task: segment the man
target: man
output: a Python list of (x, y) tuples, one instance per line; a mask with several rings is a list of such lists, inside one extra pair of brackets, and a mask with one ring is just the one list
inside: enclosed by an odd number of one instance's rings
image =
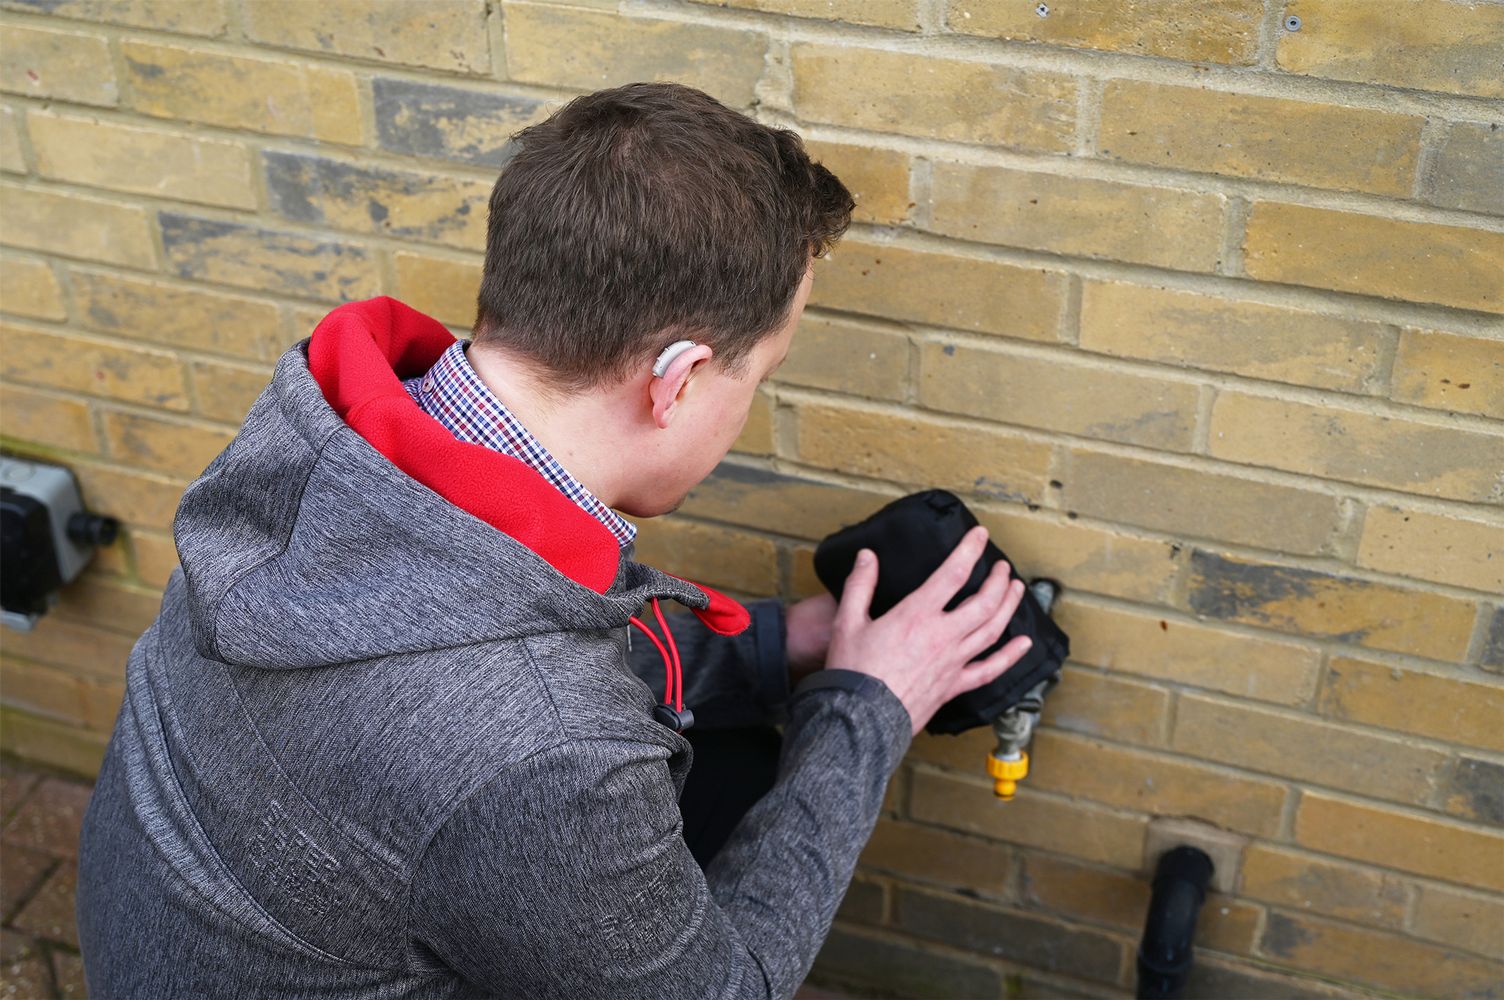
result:
[[(950, 696), (988, 682), (1023, 654), (1023, 642), (968, 666), (1001, 632), (1021, 596), (1002, 571), (953, 612), (943, 610), (981, 553), (985, 532), (975, 531), (921, 591), (876, 621), (866, 614), (878, 571), (869, 552), (853, 572), (843, 600), (754, 608), (631, 561), (632, 526), (614, 511), (645, 517), (672, 511), (724, 456), (744, 424), (757, 386), (784, 358), (810, 290), (811, 264), (847, 227), (851, 196), (787, 131), (764, 127), (687, 87), (639, 84), (584, 96), (520, 135), (494, 190), (474, 343), (458, 345), (441, 325), (388, 298), (341, 306), (283, 358), (236, 439), (185, 493), (174, 527), (182, 567), (168, 585), (160, 616), (132, 651), (123, 707), (84, 827), (78, 917), (90, 991), (106, 997), (250, 996), (789, 997), (811, 966), (908, 740)], [(775, 782), (696, 859), (686, 842), (678, 798), (693, 756), (683, 731), (784, 721)], [(666, 597), (694, 610), (668, 627), (658, 605)], [(657, 681), (660, 662), (666, 687), (661, 705), (640, 675)], [(786, 643), (802, 676), (791, 692)]]

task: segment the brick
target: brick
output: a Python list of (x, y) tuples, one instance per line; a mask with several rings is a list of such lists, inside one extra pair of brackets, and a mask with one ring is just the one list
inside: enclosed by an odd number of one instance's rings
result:
[(85, 712), (80, 679), (68, 672), (15, 659), (8, 654), (0, 659), (0, 685), (3, 685), (5, 702), (34, 713), (74, 725), (84, 725)]
[(1361, 0), (1289, 0), (1283, 10), (1304, 19), (1301, 32), (1281, 31), (1275, 58), (1280, 69), (1297, 74), (1483, 97), (1504, 97), (1504, 80), (1499, 73), (1496, 42), (1504, 33), (1504, 9), (1488, 3), (1423, 0), (1419, 2), (1374, 4)]
[[(1036, 793), (1027, 779), (1014, 801), (1000, 804), (993, 795), (991, 779), (983, 772), (983, 762), (989, 747), (974, 739), (976, 750), (973, 777), (956, 777), (917, 768), (914, 773), (909, 813), (912, 819), (1024, 846), (1040, 848), (1119, 868), (1135, 868), (1139, 863), (1146, 821), (1141, 817), (1129, 816), (1085, 802), (1069, 801)], [(936, 737), (921, 735), (915, 743), (943, 744), (963, 741), (965, 737)]]
[(295, 233), (166, 212), (159, 213), (164, 253), (170, 267), (180, 277), (326, 300), (345, 301), (369, 298), (380, 293), (380, 266), (371, 252), (337, 239), (319, 239)]
[[(31, 792), (40, 779), (40, 775), (7, 759), (0, 759), (0, 821), (7, 820), (12, 813)], [(6, 865), (6, 859), (0, 857), (0, 865)], [(8, 906), (0, 908), (8, 910)]]
[(1213, 271), (1219, 262), (1225, 196), (1168, 188), (941, 161), (933, 165), (932, 232), (967, 240), (1011, 246), (1073, 256), (1101, 258), (1193, 271)]
[(1394, 810), (1373, 804), (1359, 803), (1318, 792), (1304, 792), (1296, 817), (1295, 840), (1299, 845), (1325, 853), (1418, 874), (1475, 888), (1504, 892), (1504, 833), (1429, 815)]
[(272, 210), (281, 216), (301, 222), (364, 233), (436, 243), (478, 251), (485, 247), (487, 206), (491, 185), (477, 180), (444, 176), (428, 172), (395, 171), (298, 153), (267, 151), (264, 155), (267, 190)]
[(20, 140), (20, 130), (17, 112), (8, 106), (0, 106), (0, 171), (22, 174), (28, 172)]
[(264, 133), (295, 136), (349, 144), (361, 143), (363, 135), (355, 75), (347, 70), (311, 65), (306, 60), (235, 56), (189, 47), (127, 40), (121, 43), (131, 98), (131, 107), (146, 114)]
[(1504, 716), (1504, 683), (1460, 676), (1454, 671), (1442, 676), (1349, 657), (1332, 657), (1320, 699), (1320, 710), (1329, 717), (1411, 733), (1470, 747), (1504, 752), (1504, 734), (1497, 721)]
[(732, 451), (758, 455), (771, 455), (774, 450), (773, 427), (773, 400), (771, 394), (760, 390), (754, 397), (746, 422), (739, 436), (732, 446)]
[(807, 18), (837, 21), (914, 32), (921, 31), (918, 14), (918, 0), (695, 0), (695, 2)]
[(1172, 543), (1134, 537), (1123, 533), (1067, 520), (1053, 520), (1054, 515), (1022, 513), (1019, 509), (997, 510), (974, 507), (972, 512), (990, 529), (993, 539), (1015, 563), (1021, 576), (1046, 576), (1063, 582), (1068, 591), (1081, 590), (1154, 603), (1164, 602), (1176, 572)]
[(847, 525), (860, 521), (894, 498), (890, 495), (820, 482), (733, 461), (724, 461), (703, 481), (691, 491), (680, 509), (686, 514), (813, 540), (819, 539)]
[(71, 671), (76, 675), (101, 680), (114, 680), (123, 671), (135, 638), (112, 631), (45, 615), (31, 632), (7, 634), (5, 655)]
[(482, 273), (481, 261), (460, 260), (427, 256), (408, 252), (399, 252), (394, 255), (398, 298), (414, 308), (450, 325), (470, 327), (476, 319), (478, 294)]
[(1191, 555), (1187, 606), (1198, 615), (1443, 660), (1460, 660), (1465, 654), (1477, 610), (1473, 603), (1440, 594), (1301, 568), (1248, 561), (1197, 549)]
[(7, 958), (3, 967), (4, 981), (8, 989), (14, 990), (16, 996), (38, 997), (49, 996), (52, 982), (43, 953), (39, 952), (35, 955), (28, 954), (12, 960)]
[(1246, 998), (1278, 998), (1282, 1000), (1370, 1000), (1373, 994), (1356, 988), (1344, 988), (1312, 978), (1282, 975), (1266, 967), (1240, 964), (1235, 966), (1197, 953), (1188, 974), (1185, 995), (1189, 997)]
[[(7, 914), (13, 913), (39, 886), (56, 860), (43, 853), (18, 847), (7, 847), (0, 855), (0, 910)], [(0, 954), (0, 961), (9, 962), (31, 950), (32, 942), (6, 931), (3, 940), (3, 950)], [(35, 996), (46, 996), (45, 989)]]
[(995, 895), (1007, 893), (1013, 853), (1008, 847), (996, 843), (917, 824), (880, 820), (859, 859), (859, 864), (866, 868), (886, 871), (911, 880), (925, 881)]
[(1498, 897), (1457, 891), (1446, 887), (1427, 884), (1420, 887), (1411, 931), (1415, 936), (1475, 952), (1496, 959), (1504, 952), (1504, 904)]
[(118, 100), (118, 90), (107, 40), (99, 35), (69, 31), (27, 27), (12, 23), (0, 27), (0, 45), (5, 51), (4, 67), (0, 71), (0, 90), (41, 99), (49, 99), (101, 106), (114, 106)]
[(0, 258), (0, 307), (6, 312), (37, 319), (64, 320), (67, 314), (55, 274), (47, 262), (41, 260), (7, 255)]
[(1486, 669), (1504, 668), (1504, 605), (1494, 608), (1488, 621), (1484, 638), (1484, 645), (1480, 659), (1480, 666)]
[(887, 907), (887, 891), (884, 883), (863, 878), (858, 875), (849, 885), (836, 914), (836, 919), (879, 926), (884, 920)]
[(1072, 928), (1015, 910), (1007, 910), (939, 894), (915, 891), (900, 886), (895, 898), (895, 926), (916, 936), (996, 957), (1028, 962), (1034, 968), (1115, 983), (1122, 957), (1122, 946), (1118, 940), (1094, 931)]
[(811, 980), (871, 987), (875, 982), (908, 995), (929, 995), (963, 997), (994, 997), (1002, 995), (1005, 983), (1002, 974), (992, 967), (979, 962), (926, 950), (906, 941), (861, 932), (836, 925), (822, 944), (811, 974)]
[(1234, 830), (1267, 837), (1277, 831), (1286, 791), (1280, 783), (1231, 774), (1224, 770), (1207, 768), (1190, 762), (1113, 746), (1052, 730), (1042, 730), (1036, 735), (1030, 781), (1043, 790), (1053, 790), (1125, 809), (1198, 818)]
[(1386, 872), (1334, 861), (1273, 845), (1255, 842), (1248, 847), (1244, 857), (1240, 893), (1244, 896), (1299, 911), (1306, 911), (1382, 927), (1399, 928), (1403, 923), (1409, 898), (1407, 881)]
[(845, 127), (1064, 154), (1073, 147), (1076, 120), (1076, 83), (1065, 75), (913, 53), (900, 53), (855, 47), (800, 44), (792, 47), (793, 105), (800, 120), (829, 123)]
[(75, 905), (77, 874), (75, 865), (70, 862), (61, 865), (52, 873), (39, 891), (12, 921), (12, 925), (18, 930), (76, 949), (79, 945), (75, 919)]
[(1245, 65), (1255, 62), (1263, 6), (1256, 0), (1228, 0), (1222, 3), (1166, 6), (1153, 0), (1096, 0), (1051, 6), (1048, 17), (1039, 18), (1033, 5), (996, 3), (991, 0), (948, 0), (944, 18), (949, 31), (1011, 40), (1202, 62)]
[(67, 1000), (81, 999), (86, 996), (87, 988), (86, 978), (82, 958), (61, 950), (51, 951), (50, 956), (59, 995)]
[(70, 274), (80, 324), (96, 331), (176, 347), (265, 361), (277, 357), (283, 349), (278, 308), (270, 302), (236, 295), (174, 285), (154, 279), (137, 278), (74, 267)]
[(108, 733), (91, 732), (35, 716), (20, 710), (6, 706), (0, 709), (0, 750), (18, 757), (91, 778), (97, 774), (109, 737)]
[(874, 398), (901, 401), (905, 395), (909, 366), (909, 340), (902, 332), (838, 317), (807, 313), (802, 317), (790, 353), (775, 375), (778, 381)]
[(1477, 520), (1443, 515), (1389, 505), (1371, 505), (1365, 516), (1358, 557), (1361, 566), (1406, 576), (1481, 590), (1493, 594), (1504, 593), (1504, 518), (1486, 515)]
[(1292, 553), (1315, 554), (1325, 550), (1343, 523), (1339, 498), (1328, 494), (1206, 471), (1081, 449), (1069, 449), (1060, 502), (1068, 509), (1107, 520), (1150, 528), (1181, 537), (1205, 537)]
[(1270, 913), (1261, 944), (1263, 952), (1274, 960), (1329, 976), (1382, 986), (1387, 990), (1431, 996), (1492, 996), (1504, 978), (1504, 964), (1482, 961), (1396, 935), (1338, 924), (1311, 917)]
[(93, 338), (55, 333), (47, 330), (4, 324), (0, 329), (5, 355), (2, 371), (7, 378), (44, 387), (101, 396), (172, 410), (185, 410), (188, 404), (181, 363), (171, 352), (115, 344)]
[(1454, 768), (1441, 789), (1440, 800), (1441, 807), (1452, 814), (1498, 826), (1504, 826), (1504, 764), (1464, 755), (1457, 758)]
[(1504, 341), (1472, 338), (1443, 332), (1410, 328), (1402, 331), (1394, 364), (1392, 397), (1398, 401), (1447, 410), (1504, 418)]
[(805, 140), (805, 147), (812, 159), (822, 164), (838, 177), (851, 194), (856, 204), (852, 214), (853, 221), (873, 223), (883, 225), (900, 225), (906, 222), (914, 205), (909, 196), (911, 160), (909, 154), (901, 151), (853, 144)]
[(180, 0), (4, 0), (0, 7), (28, 12), (44, 13), (48, 16), (81, 20), (94, 23), (111, 23), (178, 33), (211, 36), (224, 35), (226, 28), (226, 16), (223, 0), (196, 0), (192, 3), (185, 3)]
[(224, 430), (119, 411), (107, 411), (102, 416), (102, 425), (111, 456), (117, 460), (147, 469), (183, 477), (196, 477), (218, 453), (228, 446), (233, 434)]
[(1364, 392), (1379, 372), (1382, 349), (1394, 337), (1385, 325), (1342, 316), (1266, 305), (1170, 289), (1145, 287), (1116, 282), (1086, 281), (1083, 287), (1079, 340), (1082, 349), (1123, 357), (1144, 359), (1184, 367), (1232, 373), (1242, 376), (1351, 392)]
[(1504, 467), (1504, 434), (1436, 422), (1385, 416), (1337, 406), (1314, 405), (1230, 391), (1220, 392), (1212, 408), (1208, 443), (1211, 456), (1231, 461), (1409, 492), (1474, 502), (1493, 500), (1498, 470)]
[(640, 81), (672, 81), (700, 89), (733, 108), (747, 108), (754, 102), (756, 86), (764, 71), (766, 40), (760, 33), (734, 28), (693, 24), (509, 1), (505, 11), (508, 77), (517, 81), (589, 91)]
[(239, 425), (256, 399), (269, 384), (272, 370), (264, 366), (250, 366), (195, 359), (189, 366), (193, 385), (196, 412), (209, 419)]
[(911, 250), (845, 238), (826, 258), (816, 261), (809, 305), (976, 332), (998, 334), (1027, 340), (1056, 341), (1067, 281), (1062, 273), (943, 253)]
[(1134, 163), (1334, 189), (1407, 197), (1411, 194), (1420, 147), (1421, 117), (1325, 104), (1114, 79), (1104, 88), (1098, 149), (1102, 156)]
[(1014, 499), (1041, 496), (1048, 473), (1050, 447), (1003, 432), (951, 425), (917, 417), (811, 403), (797, 407), (799, 458), (818, 467), (831, 468), (920, 488), (934, 486), (993, 498)]
[(90, 117), (49, 114), (37, 111), (28, 115), (28, 129), (39, 174), (50, 179), (177, 200), (247, 209), (257, 207), (249, 152), (240, 144), (101, 121)]
[(130, 533), (129, 541), (137, 577), (147, 587), (163, 589), (179, 563), (172, 536), (137, 530)]
[(1256, 202), (1249, 216), (1243, 250), (1245, 271), (1255, 279), (1494, 312), (1504, 312), (1504, 233), (1279, 203)]
[(1440, 206), (1504, 216), (1504, 135), (1499, 122), (1458, 122), (1452, 124), (1445, 140), (1435, 154), (1425, 185), (1425, 200)]
[(91, 572), (87, 572), (63, 588), (57, 605), (52, 613), (80, 622), (119, 632), (135, 639), (151, 625), (157, 616), (162, 600), (161, 593), (140, 588)]
[(777, 591), (777, 559), (773, 542), (726, 528), (672, 518), (653, 518), (639, 523), (636, 558), (640, 561), (679, 575), (749, 595), (765, 596)]
[(498, 92), (490, 87), (482, 91), (378, 77), (372, 81), (377, 140), (382, 149), (405, 155), (455, 160), (470, 164), (500, 169), (511, 156), (510, 136), (521, 128), (541, 120), (552, 108), (536, 97)]
[(0, 188), (0, 213), (6, 220), (1, 238), (8, 245), (47, 253), (139, 268), (155, 267), (155, 255), (146, 214), (141, 207), (72, 193), (67, 195), (3, 184)]
[(1416, 746), (1405, 740), (1336, 727), (1323, 720), (1186, 693), (1178, 700), (1172, 748), (1180, 753), (1268, 774), (1410, 804), (1425, 804), (1448, 759), (1446, 753)]
[(1050, 690), (1042, 716), (1046, 724), (1086, 735), (1145, 745), (1162, 745), (1168, 728), (1170, 693), (1163, 689), (1069, 666), (1061, 675), (1061, 683)]
[(7, 383), (3, 386), (5, 405), (0, 408), (0, 434), (7, 438), (70, 451), (97, 452), (98, 446), (89, 409), (82, 401), (16, 387)]
[(1200, 391), (1196, 385), (1110, 370), (1057, 357), (1045, 357), (936, 340), (924, 343), (920, 351), (919, 402), (931, 409), (1154, 448), (1187, 450), (1191, 449)]
[(421, 4), (390, 3), (379, 0), (328, 0), (312, 4), (301, 0), (251, 0), (244, 5), (244, 27), (249, 38), (269, 45), (467, 74), (488, 74), (491, 68), (485, 6), (483, 0), (428, 0)]

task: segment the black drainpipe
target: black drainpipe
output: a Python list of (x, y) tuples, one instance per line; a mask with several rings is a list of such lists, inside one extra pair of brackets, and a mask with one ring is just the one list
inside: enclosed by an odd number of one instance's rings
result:
[(1191, 969), (1193, 953), (1192, 942), (1197, 921), (1214, 868), (1211, 858), (1197, 847), (1179, 846), (1163, 854), (1156, 867), (1151, 898), (1137, 961), (1138, 981), (1136, 995), (1139, 1000), (1174, 1000), (1181, 996)]

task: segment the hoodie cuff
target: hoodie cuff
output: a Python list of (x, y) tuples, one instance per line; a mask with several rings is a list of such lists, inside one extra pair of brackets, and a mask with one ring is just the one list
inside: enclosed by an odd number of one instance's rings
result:
[(790, 696), (789, 671), (787, 656), (786, 623), (783, 603), (779, 600), (771, 599), (752, 603), (749, 607), (752, 615), (752, 630), (758, 697), (771, 718), (781, 718)]

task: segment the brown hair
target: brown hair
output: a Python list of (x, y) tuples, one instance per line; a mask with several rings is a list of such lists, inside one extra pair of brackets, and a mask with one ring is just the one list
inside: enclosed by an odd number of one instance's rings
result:
[(696, 89), (672, 83), (636, 83), (576, 98), (546, 120), (520, 131), (491, 196), (486, 253), (474, 333), (476, 344), (502, 346), (537, 364), (559, 390), (578, 391), (621, 379), (677, 339), (709, 343), (722, 365), (739, 374), (751, 347), (783, 326), (812, 256), (823, 256), (846, 230), (854, 204), (849, 192), (829, 170), (811, 160), (796, 132), (760, 124)]

